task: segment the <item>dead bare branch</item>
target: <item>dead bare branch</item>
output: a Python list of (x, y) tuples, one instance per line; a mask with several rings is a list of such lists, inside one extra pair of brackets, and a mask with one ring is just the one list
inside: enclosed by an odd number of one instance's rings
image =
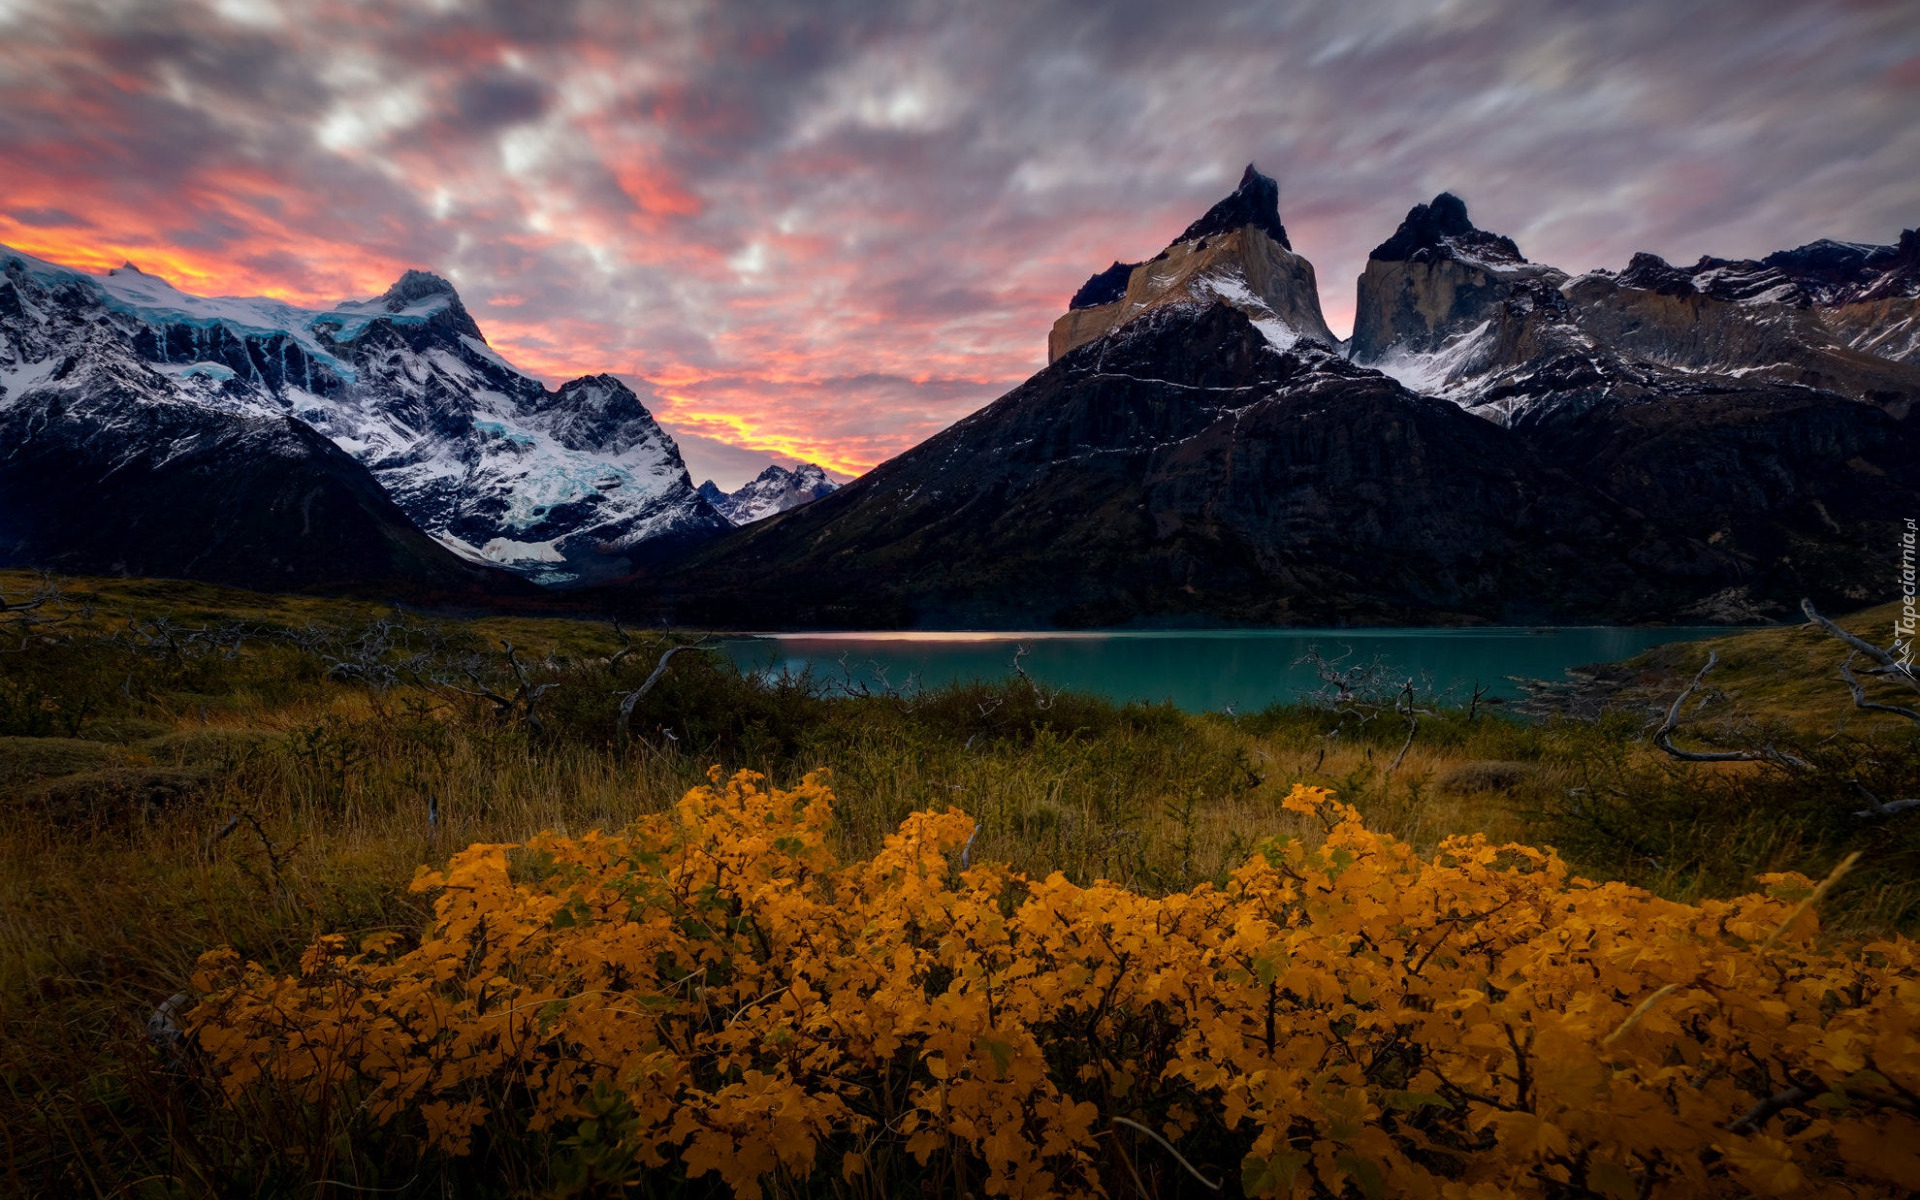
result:
[(1884, 801), (1856, 778), (1848, 781), (1865, 797), (1869, 804), (1869, 808), (1856, 811), (1853, 815), (1859, 818), (1865, 818), (1890, 815), (1913, 808), (1920, 808), (1920, 797), (1908, 798), (1891, 801)]
[(695, 642), (676, 645), (668, 648), (663, 652), (652, 671), (637, 689), (622, 696), (616, 724), (616, 732), (620, 740), (626, 740), (630, 735), (630, 724), (633, 711), (638, 703), (664, 676), (673, 657), (683, 651), (691, 650), (712, 649), (704, 645), (707, 639), (703, 636)]
[(1920, 724), (1920, 710), (1873, 701), (1868, 698), (1864, 686), (1852, 671), (1853, 654), (1840, 667), (1840, 677), (1848, 685), (1855, 707), (1862, 710), (1890, 713)]
[(621, 642), (621, 648), (613, 653), (607, 664), (609, 673), (617, 675), (621, 663), (639, 648), (621, 624), (617, 615), (611, 618), (613, 631)]
[(1013, 669), (1031, 688), (1036, 698), (1036, 707), (1043, 710), (1050, 709), (1057, 699), (1057, 694), (1050, 694), (1028, 673), (1022, 664), (1022, 659), (1031, 652), (1029, 644), (1019, 643), (1012, 660)]
[(1801, 608), (1810, 621), (1857, 653), (1864, 655), (1879, 665), (1867, 674), (1896, 681), (1920, 694), (1920, 677), (1916, 677), (1910, 665), (1896, 658), (1891, 649), (1879, 647), (1850, 633), (1817, 612), (1809, 599), (1802, 599)]
[(1710, 651), (1708, 659), (1689, 685), (1677, 696), (1668, 710), (1663, 722), (1653, 735), (1653, 744), (1672, 757), (1686, 762), (1757, 762), (1809, 772), (1814, 770), (1813, 765), (1795, 755), (1778, 749), (1769, 743), (1763, 747), (1726, 751), (1703, 752), (1683, 750), (1674, 744), (1673, 737), (1686, 702), (1698, 691), (1708, 674), (1718, 664), (1717, 652)]

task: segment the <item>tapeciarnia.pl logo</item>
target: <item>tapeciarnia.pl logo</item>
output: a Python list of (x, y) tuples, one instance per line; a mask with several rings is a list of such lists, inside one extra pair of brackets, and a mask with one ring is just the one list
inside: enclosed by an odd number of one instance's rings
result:
[(1916, 597), (1916, 540), (1920, 533), (1915, 518), (1906, 518), (1902, 532), (1899, 579), (1902, 602), (1900, 613), (1896, 619), (1892, 651), (1900, 668), (1912, 676), (1914, 669), (1914, 647), (1916, 627), (1920, 622)]

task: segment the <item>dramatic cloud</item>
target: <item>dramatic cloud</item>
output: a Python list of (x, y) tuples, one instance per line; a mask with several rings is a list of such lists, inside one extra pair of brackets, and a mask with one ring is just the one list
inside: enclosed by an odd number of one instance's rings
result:
[(0, 0), (0, 243), (94, 269), (130, 260), (191, 290), (319, 300), (376, 294), (409, 265), (451, 277), (497, 349), (549, 379), (609, 369), (631, 380), (684, 442), (695, 473), (737, 484), (771, 456), (859, 472), (978, 407), (1042, 365), (1047, 327), (1084, 276), (1112, 260), (1150, 255), (1256, 162), (1283, 182), (1283, 216), (1296, 247), (1317, 264), (1330, 323), (1346, 328), (1363, 257), (1413, 204), (1449, 188), (1532, 257), (1573, 269), (1623, 264), (1631, 253), (1751, 255), (1825, 236), (1885, 242), (1920, 221), (1920, 10), (1912, 0), (1670, 0), (1225, 3), (851, 0), (741, 3), (452, 0), (402, 4), (360, 0)]

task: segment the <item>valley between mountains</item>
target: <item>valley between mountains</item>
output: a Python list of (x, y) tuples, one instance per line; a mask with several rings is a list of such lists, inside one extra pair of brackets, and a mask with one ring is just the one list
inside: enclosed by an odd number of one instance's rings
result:
[(1153, 256), (1093, 273), (1046, 336), (1049, 365), (1005, 396), (843, 487), (815, 466), (771, 467), (736, 493), (694, 483), (672, 438), (625, 383), (601, 373), (550, 388), (498, 355), (446, 280), (411, 271), (380, 297), (309, 311), (271, 300), (193, 297), (129, 266), (97, 277), (0, 248), (0, 563), (99, 574), (174, 576), (273, 590), (339, 590), (615, 611), (653, 621), (731, 627), (941, 627), (1773, 621), (1804, 597), (1841, 611), (1885, 598), (1901, 520), (1920, 512), (1920, 230), (1881, 246), (1824, 241), (1751, 260), (1702, 259), (1688, 267), (1637, 254), (1623, 270), (1577, 274), (1527, 260), (1511, 238), (1475, 227), (1462, 200), (1447, 193), (1417, 207), (1376, 247), (1359, 282), (1354, 333), (1343, 342), (1326, 327), (1313, 265), (1290, 244), (1274, 181), (1249, 166), (1238, 187)]

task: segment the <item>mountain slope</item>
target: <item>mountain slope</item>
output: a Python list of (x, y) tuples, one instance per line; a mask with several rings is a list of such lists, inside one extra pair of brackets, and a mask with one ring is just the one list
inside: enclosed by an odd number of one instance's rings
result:
[(1623, 621), (1657, 614), (1732, 577), (1734, 564), (1710, 548), (1642, 529), (1613, 503), (1553, 469), (1534, 465), (1517, 437), (1307, 343), (1281, 351), (1240, 310), (1219, 304), (1166, 307), (1064, 357), (1001, 399), (822, 500), (728, 535), (641, 579), (650, 601), (675, 619), (738, 625), (1066, 624), (1222, 620), (1258, 624), (1537, 620), (1578, 613)]
[(551, 391), (492, 352), (452, 287), (434, 275), (411, 270), (379, 298), (312, 311), (265, 299), (197, 297), (129, 267), (95, 277), (0, 249), (0, 406), (19, 402), (66, 357), (88, 358), (113, 343), (150, 368), (126, 401), (179, 403), (210, 414), (296, 419), (315, 428), (372, 471), (390, 497), (420, 528), (466, 559), (500, 564), (541, 582), (563, 584), (618, 574), (652, 554), (712, 535), (727, 526), (696, 494), (675, 446), (630, 389), (610, 376), (588, 376)]

